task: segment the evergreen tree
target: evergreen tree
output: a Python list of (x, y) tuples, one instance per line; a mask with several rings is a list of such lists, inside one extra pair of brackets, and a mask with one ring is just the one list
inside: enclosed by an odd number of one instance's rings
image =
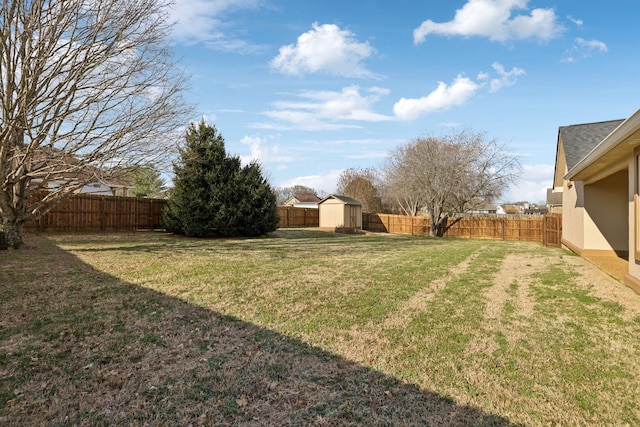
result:
[(174, 188), (171, 192), (164, 218), (165, 228), (173, 233), (196, 237), (233, 236), (259, 236), (275, 230), (277, 225), (276, 200), (273, 191), (263, 175), (259, 164), (254, 162), (242, 168), (239, 157), (227, 155), (224, 145), (224, 139), (214, 126), (207, 125), (203, 120), (198, 125), (190, 124), (186, 134), (186, 146), (180, 151), (181, 159), (174, 164)]

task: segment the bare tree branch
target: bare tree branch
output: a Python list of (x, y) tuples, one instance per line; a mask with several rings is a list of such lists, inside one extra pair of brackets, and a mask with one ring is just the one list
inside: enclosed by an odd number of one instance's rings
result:
[(494, 140), (487, 140), (485, 134), (464, 130), (459, 132), (441, 137), (431, 136), (412, 140), (391, 152), (383, 168), (385, 175), (387, 193), (393, 195), (402, 211), (409, 215), (416, 215), (418, 209), (424, 209), (431, 218), (431, 235), (442, 235), (446, 229), (447, 218), (456, 213), (462, 213), (482, 203), (493, 202), (499, 198), (506, 187), (518, 178), (520, 170), (519, 159)]
[[(57, 203), (88, 183), (107, 180), (106, 170), (122, 170), (124, 166), (152, 163), (158, 165), (166, 163), (180, 137), (179, 129), (186, 123), (189, 110), (181, 98), (187, 81), (170, 54), (166, 37), (170, 31), (167, 15), (168, 2), (164, 0), (1, 0), (0, 62), (0, 209), (5, 227), (20, 228), (23, 223), (41, 216)], [(42, 198), (31, 197), (43, 189), (49, 190)], [(22, 240), (18, 233), (14, 238), (18, 246)]]

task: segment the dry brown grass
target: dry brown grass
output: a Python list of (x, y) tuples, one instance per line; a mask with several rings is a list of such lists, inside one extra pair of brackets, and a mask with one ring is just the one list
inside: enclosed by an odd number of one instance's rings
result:
[(0, 252), (0, 425), (513, 425), (633, 425), (640, 421), (637, 396), (640, 391), (640, 297), (579, 258), (530, 244), (375, 236), (342, 236), (295, 230), (279, 232), (270, 239), (192, 240), (154, 233), (84, 236), (29, 236), (26, 250)]

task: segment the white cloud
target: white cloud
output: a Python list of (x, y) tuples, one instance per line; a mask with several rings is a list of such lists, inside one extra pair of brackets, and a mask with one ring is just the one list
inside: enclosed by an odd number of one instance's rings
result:
[(336, 188), (338, 179), (343, 170), (337, 170), (333, 170), (325, 171), (318, 174), (298, 177), (281, 182), (279, 187), (291, 187), (295, 185), (303, 185), (315, 189), (315, 190), (325, 194), (330, 194), (334, 192)]
[(458, 75), (451, 85), (439, 81), (437, 88), (428, 95), (418, 98), (401, 98), (393, 107), (395, 117), (400, 120), (407, 121), (415, 120), (422, 115), (445, 110), (455, 106), (463, 105), (479, 90), (488, 85), (491, 93), (495, 92), (503, 87), (515, 85), (518, 76), (526, 75), (525, 70), (514, 66), (510, 71), (506, 71), (503, 65), (496, 62), (491, 65), (498, 77), (494, 77), (489, 73), (483, 72), (478, 74), (477, 81)]
[(420, 98), (402, 98), (394, 105), (393, 109), (396, 117), (401, 120), (408, 121), (416, 119), (421, 115), (448, 109), (453, 106), (464, 104), (478, 90), (479, 85), (470, 79), (459, 75), (450, 85), (440, 82), (435, 90), (428, 95)]
[(362, 61), (376, 53), (375, 49), (367, 42), (358, 42), (353, 33), (347, 30), (341, 30), (337, 25), (331, 24), (320, 25), (314, 22), (313, 29), (299, 36), (295, 45), (293, 44), (281, 47), (278, 54), (270, 63), (271, 68), (285, 74), (298, 76), (308, 73), (316, 73), (320, 72), (348, 77), (369, 78), (378, 76), (365, 68)]
[(233, 114), (240, 113), (245, 113), (245, 111), (241, 109), (219, 109), (218, 112), (223, 113), (229, 113)]
[(246, 156), (241, 156), (241, 160), (243, 164), (247, 164), (254, 160), (258, 160), (261, 164), (272, 163), (286, 163), (294, 161), (293, 157), (281, 154), (279, 145), (271, 145), (269, 144), (278, 137), (274, 136), (263, 137), (257, 136), (245, 136), (241, 139), (241, 143), (249, 146), (250, 150), (250, 154)]
[(231, 22), (221, 19), (236, 11), (257, 9), (262, 6), (265, 0), (176, 0), (171, 10), (170, 20), (175, 23), (173, 31), (173, 36), (178, 42), (188, 44), (196, 44), (201, 43), (215, 50), (243, 53), (265, 50), (263, 47), (232, 35), (234, 26)]
[(570, 15), (568, 15), (567, 18), (569, 20), (575, 24), (576, 26), (581, 27), (582, 27), (584, 23), (583, 20), (575, 18)]
[(268, 117), (285, 123), (286, 124), (268, 123), (255, 123), (250, 125), (251, 128), (261, 129), (282, 130), (295, 130), (318, 131), (324, 130), (329, 131), (348, 129), (356, 129), (362, 126), (349, 124), (333, 123), (321, 120), (312, 113), (304, 111), (284, 110), (264, 111), (262, 114)]
[(572, 47), (566, 51), (562, 59), (563, 62), (573, 63), (583, 59), (591, 57), (595, 54), (608, 52), (608, 47), (604, 42), (597, 40), (587, 40), (580, 38), (576, 38)]
[(278, 101), (273, 104), (276, 109), (262, 113), (270, 118), (285, 122), (292, 128), (307, 130), (333, 130), (357, 127), (357, 125), (341, 123), (346, 121), (353, 122), (377, 122), (393, 120), (392, 117), (377, 113), (372, 110), (374, 105), (382, 97), (390, 93), (387, 89), (376, 87), (369, 88), (363, 95), (359, 86), (352, 85), (344, 88), (339, 92), (335, 91), (305, 91), (295, 94), (297, 98), (303, 100), (283, 101)]
[(517, 81), (517, 77), (521, 76), (526, 74), (525, 70), (517, 67), (513, 67), (510, 71), (506, 71), (502, 65), (498, 63), (493, 63), (492, 68), (498, 73), (498, 78), (492, 78), (489, 83), (490, 87), (490, 92), (495, 92), (502, 88), (502, 87), (514, 85)]
[(533, 9), (529, 15), (520, 14), (512, 17), (514, 11), (527, 9), (528, 0), (469, 0), (464, 6), (456, 11), (454, 19), (448, 22), (438, 23), (428, 20), (424, 21), (414, 32), (414, 43), (418, 44), (423, 42), (429, 34), (449, 36), (461, 36), (468, 37), (475, 36), (486, 37), (493, 41), (505, 41), (515, 39), (521, 39), (536, 38), (542, 41), (547, 41), (557, 37), (563, 30), (562, 26), (557, 23), (557, 18), (553, 9)]
[(528, 201), (532, 203), (536, 203), (546, 200), (546, 189), (553, 186), (554, 165), (548, 164), (537, 164), (535, 165), (523, 165), (521, 178), (515, 185), (510, 188), (502, 199), (507, 202)]

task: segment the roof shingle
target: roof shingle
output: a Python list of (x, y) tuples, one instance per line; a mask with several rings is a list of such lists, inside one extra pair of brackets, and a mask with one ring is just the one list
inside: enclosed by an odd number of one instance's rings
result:
[(621, 124), (625, 120), (614, 120), (610, 121), (563, 126), (559, 128), (559, 136), (562, 140), (567, 166), (570, 171), (580, 160), (585, 157), (606, 137)]

